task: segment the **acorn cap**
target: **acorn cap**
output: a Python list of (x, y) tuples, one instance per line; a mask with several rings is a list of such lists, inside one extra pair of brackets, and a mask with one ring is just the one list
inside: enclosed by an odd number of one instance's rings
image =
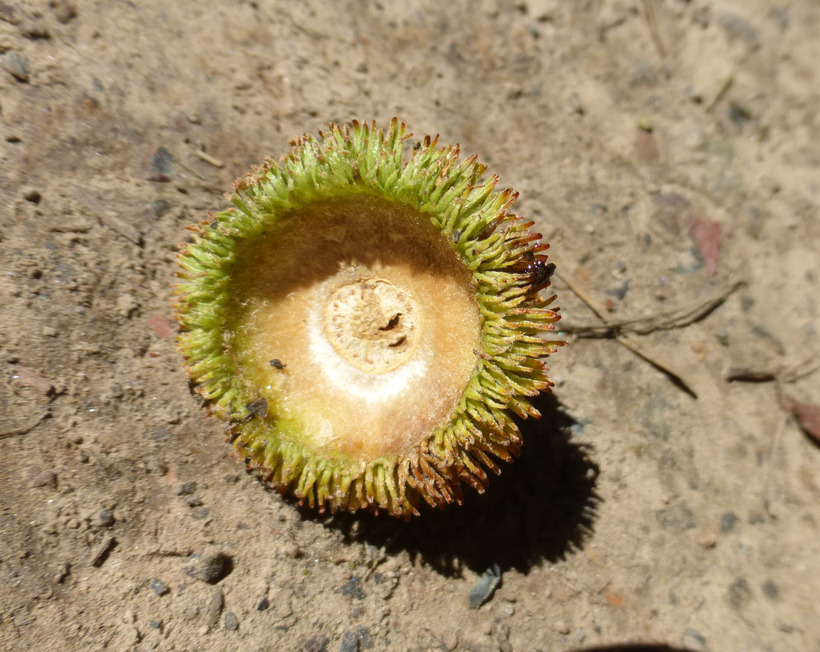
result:
[(511, 415), (540, 417), (526, 399), (550, 388), (543, 359), (564, 342), (545, 336), (559, 318), (550, 298), (540, 297), (555, 267), (540, 253), (549, 246), (510, 210), (518, 194), (509, 189), (496, 192), (497, 176), (481, 182), (486, 168), (472, 156), (459, 162), (459, 146), (441, 146), (429, 136), (406, 153), (405, 125), (394, 119), (386, 134), (374, 124), (331, 125), (328, 132), (300, 138), (279, 164), (268, 161), (237, 182), (232, 199), (234, 206), (193, 228), (193, 239), (181, 249), (176, 314), (180, 327), (179, 344), (194, 384), (212, 413), (224, 418), (236, 451), (272, 485), (324, 510), (384, 509), (395, 515), (416, 515), (420, 499), (439, 507), (462, 498), (462, 482), (484, 491), (487, 469), (499, 472), (495, 459), (509, 460), (518, 452), (522, 437)]

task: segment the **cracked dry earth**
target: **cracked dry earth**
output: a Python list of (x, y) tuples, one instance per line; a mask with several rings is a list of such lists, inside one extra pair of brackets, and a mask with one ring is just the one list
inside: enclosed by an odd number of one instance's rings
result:
[[(0, 648), (7, 650), (616, 650), (638, 642), (684, 650), (820, 651), (820, 447), (787, 411), (790, 404), (820, 404), (817, 372), (820, 172), (820, 5), (810, 0), (691, 0), (375, 2), (0, 0)], [(268, 155), (279, 157), (291, 137), (355, 118), (387, 123), (396, 114), (419, 136), (433, 132), (479, 156), (522, 194), (518, 206), (549, 241), (569, 345), (550, 360), (556, 387), (540, 422), (526, 423), (524, 452), (482, 496), (407, 524), (387, 518), (319, 516), (265, 489), (229, 452), (220, 424), (207, 419), (187, 387), (170, 320), (176, 249), (190, 224), (223, 207), (233, 179)], [(626, 340), (679, 376), (677, 380), (622, 345), (587, 305), (597, 305), (608, 322), (638, 321)], [(663, 321), (668, 312), (695, 317)]]

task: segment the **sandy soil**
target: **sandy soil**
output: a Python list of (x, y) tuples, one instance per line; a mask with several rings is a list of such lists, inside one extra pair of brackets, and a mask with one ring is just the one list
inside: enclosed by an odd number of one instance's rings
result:
[[(691, 650), (820, 651), (820, 449), (786, 414), (788, 400), (820, 404), (818, 374), (799, 374), (819, 343), (820, 206), (820, 5), (810, 0), (764, 0), (355, 2), (0, 0), (0, 523), (0, 648), (11, 650), (583, 650), (643, 641)], [(524, 452), (482, 496), (407, 524), (386, 518), (322, 518), (266, 490), (231, 457), (219, 423), (207, 419), (189, 390), (175, 346), (170, 306), (175, 251), (190, 224), (223, 207), (233, 180), (264, 157), (284, 154), (290, 138), (337, 121), (374, 118), (384, 125), (396, 114), (419, 136), (432, 132), (477, 154), (522, 194), (518, 208), (550, 239), (569, 345), (551, 361), (557, 385), (540, 422), (527, 424)], [(631, 341), (680, 375), (691, 391), (611, 337), (598, 337), (600, 321), (568, 283), (614, 321), (641, 319)], [(677, 319), (656, 316), (703, 307), (718, 295), (726, 298), (709, 313)], [(726, 381), (730, 368), (764, 373), (761, 382)]]

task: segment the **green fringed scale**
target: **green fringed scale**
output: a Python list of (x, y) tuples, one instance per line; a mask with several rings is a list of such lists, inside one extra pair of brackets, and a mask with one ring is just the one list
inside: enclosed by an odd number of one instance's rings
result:
[[(488, 479), (484, 469), (500, 472), (493, 459), (510, 460), (519, 450), (522, 437), (511, 415), (540, 417), (527, 399), (551, 388), (543, 359), (564, 343), (547, 335), (559, 318), (552, 306), (555, 297), (541, 298), (540, 291), (549, 284), (541, 251), (549, 247), (510, 209), (518, 194), (510, 189), (496, 191), (497, 175), (481, 183), (486, 167), (473, 156), (459, 161), (459, 146), (438, 146), (438, 138), (426, 137), (407, 152), (405, 126), (394, 119), (386, 133), (374, 124), (331, 125), (329, 131), (296, 140), (291, 151), (278, 164), (268, 161), (236, 183), (231, 208), (192, 228), (194, 235), (181, 251), (176, 313), (180, 329), (178, 340), (192, 380), (211, 412), (228, 421), (227, 432), (238, 454), (267, 481), (284, 493), (288, 489), (303, 502), (332, 510), (383, 509), (394, 515), (418, 514), (419, 499), (437, 507), (462, 500), (462, 482), (483, 491)], [(407, 206), (429, 220), (469, 273), (477, 311), (477, 346), (468, 352), (472, 372), (448, 415), (407, 450), (359, 456), (325, 451), (295, 435), (272, 401), (260, 401), (254, 375), (243, 372), (244, 359), (232, 349), (237, 266), (246, 251), (280, 224), (312, 206), (364, 199)]]

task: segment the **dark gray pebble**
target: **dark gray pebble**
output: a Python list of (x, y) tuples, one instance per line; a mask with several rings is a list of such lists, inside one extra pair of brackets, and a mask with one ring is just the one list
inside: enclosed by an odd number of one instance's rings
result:
[(340, 652), (359, 652), (359, 640), (354, 631), (346, 631), (342, 637), (340, 648), (339, 647)]
[(478, 579), (471, 589), (468, 595), (468, 605), (470, 609), (477, 609), (491, 598), (494, 592), (500, 584), (502, 573), (500, 568), (497, 564), (493, 564)]
[(237, 616), (231, 611), (227, 611), (224, 615), (224, 626), (226, 630), (230, 631), (234, 631), (238, 630), (239, 626), (239, 620)]
[(366, 594), (363, 590), (360, 584), (361, 583), (359, 577), (355, 576), (341, 587), (341, 594), (361, 600), (365, 598)]
[(772, 600), (777, 600), (779, 596), (779, 590), (776, 584), (771, 580), (767, 580), (761, 587), (763, 592), (766, 597)]
[(373, 647), (373, 642), (372, 637), (369, 631), (366, 627), (360, 626), (355, 630), (349, 630), (344, 633), (341, 641), (340, 652), (358, 652), (369, 649)]
[(101, 527), (110, 527), (114, 525), (116, 519), (111, 511), (107, 509), (104, 509), (99, 512), (98, 517), (98, 522)]
[(156, 595), (161, 596), (165, 595), (171, 591), (167, 584), (156, 578), (151, 580), (150, 585), (149, 585), (151, 589)]
[(186, 504), (190, 507), (199, 507), (203, 505), (202, 499), (198, 496), (190, 496), (185, 500)]
[(230, 557), (220, 550), (210, 549), (192, 555), (187, 558), (183, 564), (183, 572), (192, 577), (201, 581), (209, 583), (215, 583), (227, 575), (231, 569), (232, 561)]
[(264, 611), (268, 609), (270, 605), (270, 600), (266, 596), (261, 598), (258, 602), (256, 606), (257, 611)]
[(720, 528), (721, 532), (728, 532), (735, 528), (738, 518), (734, 512), (728, 512), (723, 515), (721, 519)]
[(168, 176), (172, 174), (174, 163), (174, 157), (165, 147), (161, 146), (155, 151), (152, 157), (151, 162), (152, 169), (155, 173)]
[(315, 636), (306, 640), (303, 646), (304, 652), (327, 652), (327, 647), (330, 642), (329, 637), (323, 636)]
[(193, 494), (196, 490), (197, 486), (195, 481), (190, 481), (181, 484), (177, 490), (177, 495), (181, 495), (180, 496)]
[(356, 631), (359, 640), (359, 644), (360, 650), (365, 650), (373, 648), (373, 642), (372, 637), (368, 629), (363, 626), (359, 626)]
[(612, 296), (620, 300), (624, 299), (628, 291), (630, 284), (630, 279), (625, 279), (618, 287), (604, 291), (607, 295)]

